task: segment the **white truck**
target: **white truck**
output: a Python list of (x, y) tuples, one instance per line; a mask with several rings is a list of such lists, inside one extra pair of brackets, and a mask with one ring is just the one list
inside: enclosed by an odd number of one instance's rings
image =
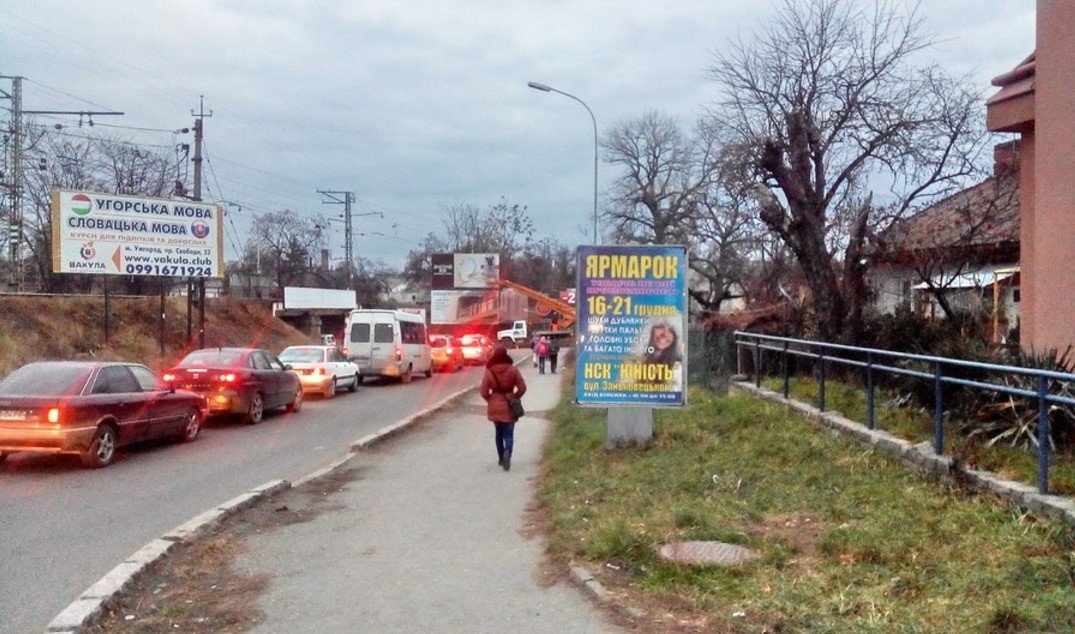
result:
[(512, 328), (497, 331), (496, 337), (505, 347), (529, 346), (530, 338), (527, 322), (523, 320), (518, 320), (513, 322)]

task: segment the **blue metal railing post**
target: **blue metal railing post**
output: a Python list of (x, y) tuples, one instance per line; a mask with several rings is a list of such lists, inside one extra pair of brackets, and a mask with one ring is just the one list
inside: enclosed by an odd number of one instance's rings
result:
[(867, 389), (866, 402), (866, 406), (867, 428), (873, 430), (875, 425), (874, 418), (874, 388), (873, 365), (873, 358), (872, 353), (867, 353), (866, 374)]
[(1047, 494), (1049, 489), (1048, 482), (1048, 464), (1050, 447), (1049, 442), (1050, 436), (1049, 431), (1050, 425), (1049, 404), (1047, 399), (1049, 390), (1047, 377), (1041, 376), (1039, 380), (1038, 395), (1038, 437), (1039, 449), (1038, 482), (1039, 493)]
[(824, 350), (820, 351), (818, 356), (820, 369), (819, 384), (819, 410), (823, 412), (825, 411), (826, 403), (825, 382), (826, 374)]
[(755, 353), (754, 357), (755, 385), (760, 388), (761, 366), (761, 356), (760, 339), (755, 339)]
[(935, 363), (934, 374), (935, 401), (934, 424), (934, 446), (935, 454), (940, 455), (943, 453), (943, 416), (944, 404), (943, 399), (942, 368), (940, 363)]
[(789, 345), (787, 341), (784, 341), (781, 362), (782, 366), (783, 394), (784, 399), (788, 399), (789, 395), (789, 384), (788, 361), (788, 353)]

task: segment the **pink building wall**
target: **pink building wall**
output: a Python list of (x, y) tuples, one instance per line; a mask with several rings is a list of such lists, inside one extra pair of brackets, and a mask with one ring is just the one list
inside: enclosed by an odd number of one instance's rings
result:
[(1030, 306), (1023, 306), (1023, 314), (1031, 316), (1029, 328), (1022, 330), (1023, 347), (1064, 349), (1075, 342), (1075, 3), (1071, 0), (1037, 0), (1037, 40), (1034, 107), (1035, 122), (1029, 155), (1023, 157), (1024, 165), (1033, 164), (1032, 206), (1023, 208), (1034, 210), (1022, 220), (1029, 230), (1024, 229), (1021, 258), (1031, 266), (1028, 272), (1025, 268), (1022, 280), (1032, 279)]

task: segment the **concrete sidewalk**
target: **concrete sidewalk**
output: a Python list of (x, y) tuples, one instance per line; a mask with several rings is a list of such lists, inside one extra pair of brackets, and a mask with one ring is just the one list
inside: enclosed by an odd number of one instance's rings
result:
[(558, 402), (561, 374), (540, 374), (527, 362), (519, 366), (530, 388), (523, 400), (528, 414), (517, 425), (511, 472), (504, 472), (497, 463), (492, 424), (485, 419), (484, 403), (476, 391), (380, 448), (356, 455), (345, 466), (360, 469), (360, 476), (331, 498), (339, 506), (305, 523), (284, 526), (270, 533), (250, 536), (236, 567), (245, 574), (267, 574), (273, 579), (258, 605), (266, 614), (257, 632), (617, 632), (578, 588), (559, 581), (563, 571), (545, 567), (542, 538), (530, 536), (527, 508), (532, 503), (542, 444), (550, 426), (542, 416)]

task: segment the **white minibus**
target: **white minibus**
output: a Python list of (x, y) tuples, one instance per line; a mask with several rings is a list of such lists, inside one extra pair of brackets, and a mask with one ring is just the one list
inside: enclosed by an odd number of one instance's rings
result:
[(346, 356), (358, 365), (361, 377), (389, 377), (398, 378), (405, 383), (410, 381), (413, 374), (422, 373), (427, 377), (432, 376), (431, 348), (428, 341), (424, 316), (403, 311), (383, 309), (357, 309), (350, 312), (347, 321), (343, 345)]

